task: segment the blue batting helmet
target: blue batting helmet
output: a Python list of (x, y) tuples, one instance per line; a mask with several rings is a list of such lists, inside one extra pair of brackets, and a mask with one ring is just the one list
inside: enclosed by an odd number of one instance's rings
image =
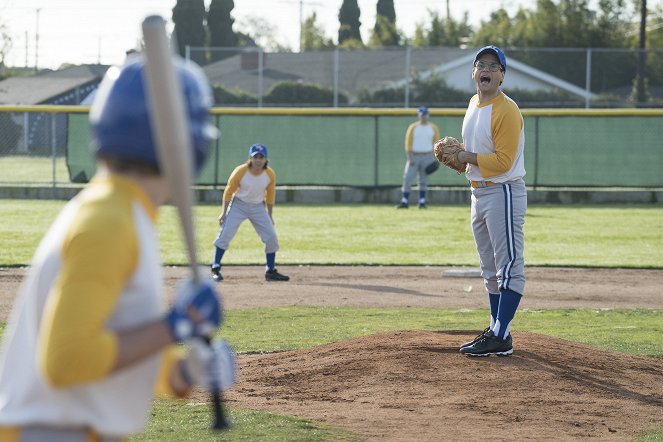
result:
[[(140, 161), (159, 168), (158, 153), (149, 116), (150, 106), (147, 95), (145, 64), (145, 60), (142, 56), (118, 68), (114, 67), (109, 69), (98, 90), (90, 111), (90, 117), (95, 153), (99, 155), (107, 154), (123, 158)], [(193, 63), (177, 58), (174, 63), (183, 91), (186, 116), (193, 154), (193, 162), (196, 174), (200, 171), (207, 157), (211, 140), (216, 137), (216, 130), (208, 121), (208, 111), (213, 102), (211, 89), (201, 69)]]

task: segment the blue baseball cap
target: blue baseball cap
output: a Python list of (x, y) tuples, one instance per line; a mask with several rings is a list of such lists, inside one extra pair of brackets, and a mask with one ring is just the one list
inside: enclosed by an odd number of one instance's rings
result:
[(267, 158), (267, 149), (265, 145), (257, 143), (252, 145), (249, 150), (249, 155), (250, 157), (254, 157), (255, 155), (259, 154), (263, 155), (263, 157)]
[(491, 53), (495, 55), (498, 59), (501, 65), (503, 70), (506, 71), (507, 67), (506, 58), (504, 52), (500, 48), (493, 45), (489, 45), (482, 48), (478, 51), (474, 59), (473, 65), (476, 64), (477, 60), (483, 55), (487, 53)]
[(424, 115), (429, 114), (429, 111), (427, 107), (425, 106), (420, 106), (418, 110), (418, 115)]

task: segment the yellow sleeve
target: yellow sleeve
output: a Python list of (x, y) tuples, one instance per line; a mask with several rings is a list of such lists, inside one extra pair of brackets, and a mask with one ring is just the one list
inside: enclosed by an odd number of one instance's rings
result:
[(501, 175), (510, 170), (513, 164), (518, 149), (523, 123), (521, 115), (518, 109), (505, 99), (493, 111), (491, 115), (491, 130), (495, 152), (490, 154), (481, 154), (477, 155), (477, 162), (480, 170), (483, 177), (489, 177)]
[(94, 203), (84, 204), (65, 238), (61, 252), (62, 268), (49, 294), (44, 309), (39, 337), (38, 358), (41, 369), (49, 383), (56, 387), (64, 387), (101, 379), (110, 373), (117, 357), (118, 343), (114, 333), (106, 329), (106, 324), (113, 311), (126, 283), (136, 269), (138, 257), (138, 246), (130, 202), (116, 204), (105, 199)]
[(168, 397), (175, 397), (176, 395), (172, 388), (170, 380), (172, 371), (176, 366), (176, 365), (184, 356), (184, 350), (182, 346), (171, 345), (164, 350), (162, 354), (161, 363), (154, 391), (156, 395)]
[(408, 126), (406, 133), (405, 140), (405, 151), (407, 152), (411, 152), (413, 148), (412, 143), (413, 145), (413, 138), (414, 130), (418, 123), (413, 123)]
[(265, 203), (270, 205), (274, 205), (275, 201), (275, 194), (276, 180), (275, 173), (271, 167), (267, 167), (266, 172), (271, 180), (265, 190)]
[(436, 124), (430, 123), (434, 131), (433, 142), (433, 144), (438, 140), (440, 139), (440, 134), (438, 126)]
[(223, 200), (227, 202), (231, 200), (233, 196), (239, 188), (241, 180), (248, 171), (248, 165), (244, 164), (239, 166), (234, 169), (230, 176), (223, 195)]

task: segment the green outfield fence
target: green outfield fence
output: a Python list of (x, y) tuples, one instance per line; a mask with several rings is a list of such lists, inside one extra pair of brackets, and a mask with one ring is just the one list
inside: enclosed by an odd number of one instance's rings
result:
[[(388, 187), (400, 186), (405, 163), (404, 136), (408, 124), (416, 120), (416, 109), (216, 108), (211, 111), (212, 119), (221, 133), (198, 181), (200, 185), (223, 186), (234, 167), (247, 159), (249, 145), (258, 142), (268, 145), (270, 164), (277, 171), (277, 185), (300, 186)], [(596, 187), (663, 188), (663, 109), (611, 109), (595, 110), (525, 109), (523, 113), (526, 127), (526, 184), (532, 187)], [(0, 106), (0, 164), (3, 184), (84, 183), (95, 173), (95, 163), (91, 152), (88, 119), (89, 106)], [(464, 109), (431, 109), (431, 121), (438, 125), (442, 135), (460, 136)], [(467, 186), (464, 177), (441, 169), (430, 177), (432, 186)], [(34, 167), (40, 171), (29, 172)]]

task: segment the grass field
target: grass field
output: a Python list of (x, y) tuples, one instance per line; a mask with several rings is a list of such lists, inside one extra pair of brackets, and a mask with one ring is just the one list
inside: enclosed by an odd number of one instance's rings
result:
[[(469, 208), (463, 205), (439, 206), (425, 210), (397, 211), (386, 205), (279, 205), (273, 210), (281, 249), (277, 258), (284, 264), (437, 265), (477, 266), (478, 262), (469, 221)], [(531, 266), (572, 266), (607, 267), (663, 268), (663, 206), (648, 205), (561, 206), (535, 205), (528, 209), (525, 227), (525, 262)], [(0, 212), (5, 220), (0, 227), (4, 252), (0, 258), (0, 265), (27, 265), (40, 239), (64, 203), (60, 201), (30, 201), (0, 200)], [(174, 207), (166, 206), (160, 213), (158, 228), (163, 259), (166, 264), (183, 265), (187, 259), (182, 242)], [(244, 222), (224, 259), (225, 264), (262, 264), (264, 259), (261, 243), (249, 223)], [(201, 204), (195, 211), (199, 259), (203, 262), (210, 260), (213, 252), (212, 243), (218, 232), (217, 218), (219, 207)]]
[(42, 183), (62, 182), (69, 183), (70, 179), (64, 156), (58, 156), (55, 160), (55, 171), (52, 157), (34, 156), (25, 156), (13, 155), (13, 156), (0, 156), (0, 181), (8, 183)]
[[(426, 211), (396, 211), (389, 205), (278, 205), (274, 215), (282, 249), (278, 262), (288, 264), (427, 265), (478, 265), (469, 223), (469, 206), (435, 206)], [(663, 268), (663, 208), (654, 205), (556, 206), (534, 205), (527, 210), (526, 229), (526, 265), (557, 266)], [(373, 308), (326, 308), (298, 306), (228, 311), (222, 333), (239, 352), (272, 351), (305, 348), (383, 331), (403, 329), (433, 330), (442, 322), (450, 329), (481, 329), (487, 312), (480, 310)], [(663, 312), (645, 309), (600, 311), (581, 309), (522, 311), (514, 330), (531, 331), (573, 340), (621, 352), (663, 357)], [(0, 204), (3, 221), (0, 231), (3, 249), (0, 266), (27, 265), (38, 242), (64, 203), (55, 201), (22, 201), (2, 200)], [(292, 417), (238, 409), (229, 411), (238, 428), (222, 436), (224, 440), (297, 441), (354, 440), (352, 435), (331, 426)], [(130, 440), (148, 441), (217, 440), (208, 430), (209, 410), (206, 404), (157, 400), (147, 432)], [(164, 261), (170, 264), (184, 264), (186, 259), (174, 208), (166, 207), (160, 212), (159, 231)], [(227, 264), (263, 264), (262, 246), (249, 224), (245, 222), (224, 259)], [(206, 261), (212, 252), (211, 244), (217, 233), (218, 206), (198, 206), (196, 216), (200, 259)], [(642, 440), (663, 440), (662, 429), (643, 435)]]

